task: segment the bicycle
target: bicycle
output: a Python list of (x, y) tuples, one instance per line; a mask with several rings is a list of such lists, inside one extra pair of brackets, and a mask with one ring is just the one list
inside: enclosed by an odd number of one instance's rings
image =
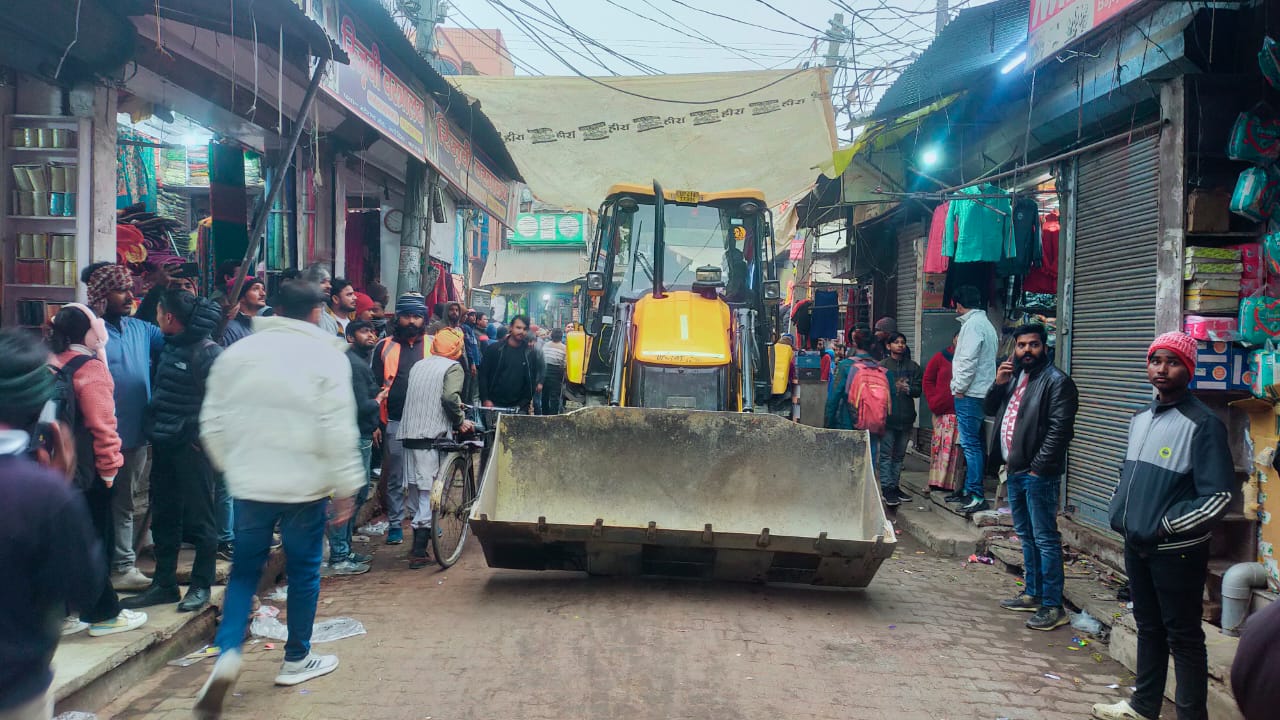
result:
[(444, 570), (455, 564), (460, 557), (469, 532), (469, 518), (471, 510), (479, 495), (478, 475), (482, 480), (496, 430), (498, 418), (503, 414), (516, 414), (516, 408), (478, 408), (465, 406), (476, 426), (476, 431), (465, 437), (442, 438), (434, 443), (433, 447), (440, 456), (439, 470), (433, 482), (430, 498), (432, 523), (431, 542), (435, 560)]

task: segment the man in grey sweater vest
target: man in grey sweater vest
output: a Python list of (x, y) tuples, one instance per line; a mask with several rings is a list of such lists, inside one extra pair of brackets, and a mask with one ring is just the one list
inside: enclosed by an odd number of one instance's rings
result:
[(415, 364), (410, 373), (404, 409), (397, 433), (404, 446), (405, 508), (412, 516), (413, 541), (410, 556), (410, 569), (419, 569), (427, 565), (427, 547), (432, 529), (430, 497), (433, 482), (439, 470), (439, 454), (434, 448), (433, 442), (451, 432), (468, 433), (475, 427), (465, 418), (462, 409), (462, 393), (466, 375), (460, 362), (464, 347), (464, 336), (458, 328), (444, 327), (434, 335), (429, 357)]

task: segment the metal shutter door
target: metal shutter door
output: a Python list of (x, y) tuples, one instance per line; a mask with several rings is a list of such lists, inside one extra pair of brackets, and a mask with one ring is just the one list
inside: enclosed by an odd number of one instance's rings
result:
[[(913, 224), (899, 230), (896, 267), (896, 291), (895, 318), (898, 330), (906, 336), (908, 347), (912, 352), (912, 359), (917, 361), (923, 369), (924, 364), (916, 357), (917, 343), (917, 313), (916, 309), (918, 282), (916, 274), (917, 266), (917, 240), (925, 232), (921, 224)], [(928, 438), (922, 438), (917, 433), (915, 437), (916, 447), (928, 448)], [(916, 427), (921, 424), (917, 418)], [(917, 400), (917, 412), (920, 404)]]
[(898, 237), (898, 247), (896, 267), (896, 309), (895, 318), (898, 330), (906, 336), (908, 347), (914, 349), (916, 345), (916, 303), (917, 285), (916, 270), (917, 266), (916, 251), (916, 241), (923, 231), (920, 225), (914, 224), (901, 230)]
[(1069, 457), (1066, 494), (1068, 511), (1079, 521), (1105, 529), (1109, 527), (1107, 511), (1125, 454), (1129, 421), (1133, 413), (1153, 397), (1145, 372), (1145, 353), (1155, 333), (1158, 232), (1158, 134), (1126, 145), (1083, 156), (1079, 163), (1075, 226), (1074, 300), (1072, 309), (1070, 373), (1078, 388), (1080, 405)]

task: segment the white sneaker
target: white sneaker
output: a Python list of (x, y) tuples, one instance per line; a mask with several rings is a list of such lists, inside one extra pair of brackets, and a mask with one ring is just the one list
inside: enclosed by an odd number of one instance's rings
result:
[(296, 685), (330, 673), (337, 669), (339, 661), (336, 655), (319, 655), (312, 653), (300, 661), (284, 661), (281, 670), (274, 680), (276, 685), (289, 686)]
[(332, 574), (337, 576), (350, 575), (356, 575), (369, 572), (371, 567), (368, 563), (359, 563), (348, 560), (331, 565), (330, 567)]
[(227, 695), (233, 688), (241, 671), (242, 661), (240, 651), (229, 651), (220, 655), (208, 679), (197, 695), (193, 713), (196, 720), (217, 720), (221, 717), (223, 704)]
[(152, 585), (152, 580), (135, 567), (131, 567), (125, 572), (112, 574), (111, 579), (112, 588), (119, 591), (140, 591), (148, 589)]
[(1094, 704), (1092, 708), (1091, 717), (1097, 720), (1153, 720), (1134, 711), (1127, 700), (1123, 700), (1114, 704)]
[(75, 616), (70, 616), (64, 619), (61, 630), (61, 635), (66, 636), (73, 635), (83, 631), (90, 627), (89, 623), (84, 622)]
[(148, 616), (145, 612), (123, 609), (117, 617), (110, 620), (92, 624), (89, 629), (89, 636), (94, 637), (100, 637), (130, 631), (142, 626), (147, 622)]

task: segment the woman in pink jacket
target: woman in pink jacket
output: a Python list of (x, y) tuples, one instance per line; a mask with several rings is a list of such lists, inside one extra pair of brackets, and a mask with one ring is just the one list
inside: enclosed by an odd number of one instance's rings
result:
[[(124, 463), (115, 417), (114, 384), (105, 361), (106, 330), (103, 322), (86, 306), (76, 303), (64, 305), (53, 320), (50, 342), (54, 355), (50, 363), (62, 380), (63, 388), (69, 382), (75, 399), (60, 402), (59, 419), (70, 425), (76, 444), (75, 486), (84, 494), (96, 532), (102, 541), (108, 563), (115, 535), (112, 513), (112, 489), (116, 475)], [(96, 603), (81, 609), (79, 621), (68, 618), (63, 635), (86, 629), (95, 637), (133, 630), (146, 622), (147, 614), (121, 609), (117, 596), (108, 579)]]

